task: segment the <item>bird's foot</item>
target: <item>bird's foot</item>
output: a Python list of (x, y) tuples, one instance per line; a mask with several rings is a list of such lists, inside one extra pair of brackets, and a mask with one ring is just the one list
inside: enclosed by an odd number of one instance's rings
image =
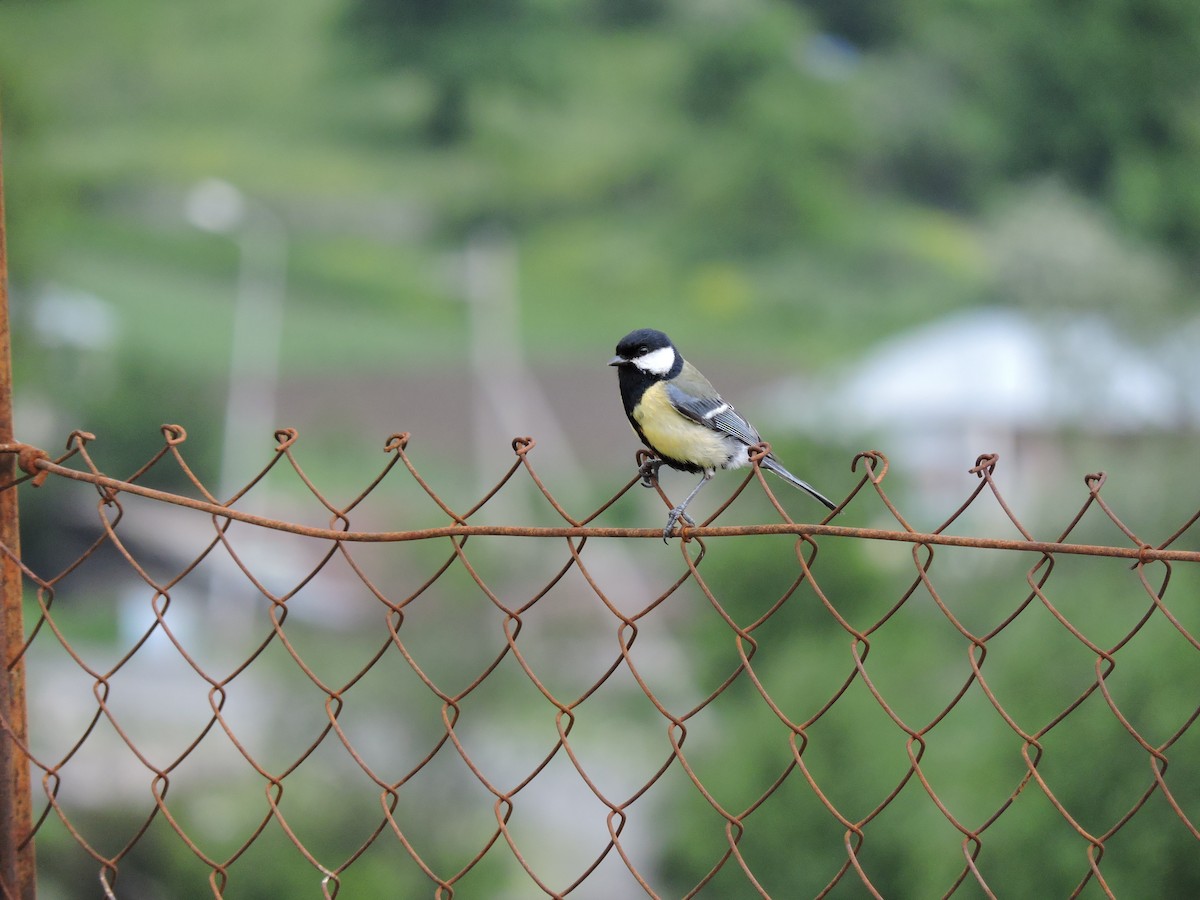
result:
[(666, 525), (663, 530), (663, 539), (664, 543), (668, 542), (676, 525), (681, 519), (686, 524), (694, 527), (696, 524), (694, 520), (686, 514), (683, 506), (679, 506), (672, 509), (669, 514)]
[(663, 460), (651, 457), (641, 464), (639, 471), (642, 486), (649, 488), (653, 488), (657, 484), (658, 472), (663, 464)]

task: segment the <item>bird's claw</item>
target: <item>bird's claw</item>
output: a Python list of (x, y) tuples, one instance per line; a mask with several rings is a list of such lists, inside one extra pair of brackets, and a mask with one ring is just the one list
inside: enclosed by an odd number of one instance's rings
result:
[(658, 472), (663, 463), (661, 459), (653, 458), (649, 458), (640, 467), (639, 472), (642, 486), (648, 488), (654, 488), (657, 482)]
[(663, 539), (664, 543), (668, 542), (676, 525), (681, 519), (686, 524), (694, 527), (696, 524), (694, 520), (686, 514), (683, 507), (675, 507), (669, 513), (666, 525), (663, 530)]

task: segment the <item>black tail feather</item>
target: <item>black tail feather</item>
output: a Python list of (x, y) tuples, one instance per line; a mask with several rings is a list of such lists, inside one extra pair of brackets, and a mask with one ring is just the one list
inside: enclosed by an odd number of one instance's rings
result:
[(775, 473), (786, 481), (808, 493), (831, 510), (836, 509), (836, 505), (830, 500), (806, 482), (796, 477), (785, 468), (772, 457), (768, 456), (761, 461), (761, 466)]

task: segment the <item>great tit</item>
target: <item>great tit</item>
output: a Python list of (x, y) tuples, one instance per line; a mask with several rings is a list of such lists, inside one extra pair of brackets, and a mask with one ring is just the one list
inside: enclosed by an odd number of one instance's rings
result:
[[(709, 381), (693, 366), (685, 360), (665, 333), (652, 329), (638, 329), (622, 338), (609, 365), (618, 367), (618, 380), (625, 412), (640, 440), (659, 457), (646, 463), (641, 473), (644, 485), (651, 486), (661, 464), (687, 472), (703, 474), (701, 480), (682, 503), (671, 510), (662, 535), (666, 542), (680, 518), (689, 524), (696, 524), (685, 512), (688, 505), (718, 469), (740, 468), (749, 464), (749, 449), (761, 441), (760, 433), (721, 397)], [(836, 505), (810, 485), (788, 472), (770, 452), (759, 464), (811, 495), (831, 510)]]

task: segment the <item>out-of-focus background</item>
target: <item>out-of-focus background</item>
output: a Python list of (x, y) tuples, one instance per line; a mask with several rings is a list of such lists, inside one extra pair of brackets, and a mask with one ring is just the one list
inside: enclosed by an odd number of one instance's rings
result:
[[(577, 513), (598, 504), (631, 476), (635, 446), (606, 363), (618, 338), (635, 327), (661, 327), (761, 429), (791, 468), (839, 501), (853, 483), (852, 453), (876, 446), (891, 456), (890, 484), (919, 528), (933, 528), (975, 483), (965, 471), (982, 451), (1000, 452), (998, 476), (1023, 517), (1054, 533), (1079, 506), (1084, 472), (1109, 471), (1105, 493), (1148, 541), (1161, 540), (1200, 505), (1190, 474), (1200, 410), (1197, 291), (1200, 229), (1200, 5), (1166, 0), (1111, 0), (1102, 4), (911, 0), (231, 0), (172, 4), (145, 0), (6, 0), (0, 4), (0, 85), (18, 435), (53, 451), (73, 428), (91, 431), (108, 474), (126, 476), (157, 448), (161, 423), (182, 423), (195, 472), (227, 498), (270, 459), (276, 426), (295, 426), (306, 471), (334, 498), (353, 497), (382, 465), (387, 435), (411, 431), (410, 453), (455, 505), (466, 506), (507, 467), (512, 436), (535, 435), (538, 467)], [(436, 524), (379, 506), (358, 527), (394, 530)], [(45, 509), (28, 513), (30, 552), (54, 558)], [(293, 496), (281, 488), (271, 512), (286, 519)], [(692, 480), (665, 474), (668, 491), (686, 491)]]
[[(778, 445), (798, 436), (831, 447), (881, 446), (906, 471), (961, 472), (979, 451), (999, 450), (1010, 473), (1053, 450), (1040, 438), (1070, 432), (1087, 448), (1021, 478), (1069, 478), (1095, 468), (1136, 476), (1127, 441), (1191, 431), (1197, 419), (1194, 294), (1200, 221), (1197, 12), (1166, 0), (1128, 0), (1085, 11), (1055, 3), (791, 2), (304, 0), (281, 3), (8, 2), (0, 10), (4, 130), (20, 432), (33, 443), (82, 427), (138, 455), (164, 420), (184, 423), (215, 478), (226, 420), (269, 450), (274, 426), (293, 425), (313, 445), (373, 461), (384, 436), (402, 428), (452, 461), (473, 462), (516, 433), (536, 433), (546, 456), (626, 471), (632, 450), (604, 361), (625, 331), (648, 325), (666, 329)], [(844, 454), (823, 449), (796, 464), (835, 494), (846, 479)], [(231, 362), (247, 412), (227, 409)]]

